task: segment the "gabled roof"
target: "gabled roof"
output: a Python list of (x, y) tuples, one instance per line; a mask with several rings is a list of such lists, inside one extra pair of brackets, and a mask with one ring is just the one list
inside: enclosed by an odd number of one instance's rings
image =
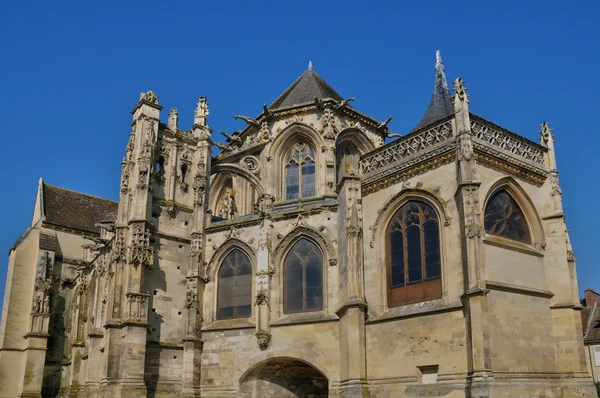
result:
[(41, 196), (44, 221), (54, 225), (86, 232), (97, 233), (101, 230), (94, 225), (102, 221), (116, 220), (118, 207), (118, 202), (46, 184), (42, 182), (40, 185), (42, 190)]
[(338, 93), (310, 67), (287, 89), (269, 106), (269, 109), (283, 108), (306, 103), (314, 102), (315, 97), (321, 99), (330, 98), (339, 101), (343, 99)]
[(454, 108), (451, 95), (448, 86), (443, 64), (439, 50), (436, 53), (435, 75), (434, 84), (434, 90), (428, 107), (419, 123), (411, 130), (414, 131), (429, 125), (454, 113)]

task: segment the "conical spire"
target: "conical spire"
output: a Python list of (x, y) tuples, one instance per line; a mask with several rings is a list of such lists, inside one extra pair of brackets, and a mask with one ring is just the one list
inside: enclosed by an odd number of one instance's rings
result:
[(454, 109), (450, 93), (447, 82), (444, 68), (440, 52), (439, 50), (436, 50), (436, 56), (434, 89), (429, 106), (421, 120), (415, 127), (413, 131), (429, 125), (454, 113)]

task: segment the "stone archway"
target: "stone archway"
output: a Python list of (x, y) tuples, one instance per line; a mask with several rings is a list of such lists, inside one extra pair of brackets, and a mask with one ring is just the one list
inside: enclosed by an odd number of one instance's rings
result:
[(316, 368), (305, 362), (292, 358), (279, 357), (270, 359), (257, 365), (256, 367), (247, 373), (240, 383), (240, 396), (247, 398), (328, 398), (328, 387), (329, 383), (327, 377)]

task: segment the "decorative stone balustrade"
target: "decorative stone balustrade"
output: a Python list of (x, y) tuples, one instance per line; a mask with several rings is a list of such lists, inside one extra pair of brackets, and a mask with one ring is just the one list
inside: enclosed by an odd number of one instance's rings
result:
[(525, 138), (511, 132), (503, 129), (472, 114), (470, 116), (472, 133), (475, 142), (479, 142), (504, 154), (515, 158), (519, 160), (523, 160), (537, 167), (544, 168), (544, 160), (545, 148), (538, 144), (528, 140)]
[(407, 165), (414, 164), (420, 161), (422, 155), (429, 155), (433, 151), (442, 147), (447, 143), (453, 142), (452, 119), (447, 119), (442, 121), (438, 124), (424, 131), (402, 137), (395, 141), (373, 152), (362, 158), (360, 162), (363, 174), (363, 179), (364, 183), (368, 183), (373, 180), (381, 178), (394, 172), (400, 167)]

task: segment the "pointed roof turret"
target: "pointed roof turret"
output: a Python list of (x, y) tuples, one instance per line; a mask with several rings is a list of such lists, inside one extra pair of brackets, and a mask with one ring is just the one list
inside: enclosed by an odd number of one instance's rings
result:
[(429, 125), (454, 113), (454, 109), (450, 92), (448, 86), (440, 51), (436, 50), (436, 55), (435, 74), (434, 89), (429, 106), (421, 120), (415, 127), (413, 131)]
[(343, 99), (335, 90), (316, 73), (312, 67), (311, 61), (307, 70), (287, 89), (267, 108), (271, 109), (282, 108), (307, 103), (314, 102), (315, 98), (322, 99), (330, 98), (340, 102)]

